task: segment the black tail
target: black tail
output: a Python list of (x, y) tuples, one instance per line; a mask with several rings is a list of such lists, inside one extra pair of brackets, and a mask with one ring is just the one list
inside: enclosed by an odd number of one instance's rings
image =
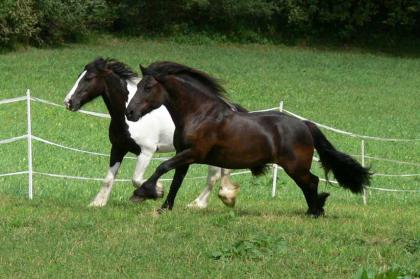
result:
[(354, 193), (362, 193), (364, 185), (369, 185), (371, 176), (369, 169), (362, 166), (355, 160), (348, 155), (337, 150), (333, 146), (315, 124), (309, 121), (303, 121), (308, 127), (313, 138), (315, 148), (319, 155), (321, 163), (327, 176), (329, 171), (332, 171), (340, 186), (350, 190)]

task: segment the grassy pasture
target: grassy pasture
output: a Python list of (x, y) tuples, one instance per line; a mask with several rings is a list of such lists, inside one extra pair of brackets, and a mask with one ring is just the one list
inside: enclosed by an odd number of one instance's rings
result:
[[(185, 205), (200, 193), (205, 180), (186, 180), (180, 192), (173, 212), (156, 218), (154, 211), (162, 201), (134, 205), (126, 201), (132, 190), (130, 183), (117, 183), (108, 206), (102, 209), (91, 209), (86, 206), (100, 188), (100, 182), (65, 180), (35, 175), (35, 200), (26, 200), (27, 177), (21, 176), (0, 178), (0, 278), (83, 277), (206, 278), (353, 278), (361, 268), (380, 272), (397, 265), (407, 274), (420, 278), (420, 194), (370, 192), (368, 206), (363, 206), (360, 197), (324, 184), (319, 188), (332, 194), (327, 203), (325, 217), (314, 220), (303, 215), (306, 208), (303, 196), (291, 180), (280, 172), (277, 197), (271, 198), (271, 175), (254, 179), (247, 175), (233, 178), (242, 186), (236, 208), (232, 210), (224, 207), (214, 194), (207, 210), (186, 210)], [(324, 124), (360, 134), (394, 138), (420, 138), (420, 60), (352, 51), (324, 51), (277, 46), (220, 44), (198, 45), (136, 39), (118, 39), (106, 37), (94, 44), (74, 45), (59, 49), (34, 49), (0, 55), (0, 99), (24, 95), (26, 88), (30, 88), (34, 96), (60, 103), (85, 65), (97, 56), (113, 57), (125, 62), (137, 70), (137, 63), (148, 64), (157, 60), (172, 60), (202, 69), (226, 81), (225, 85), (233, 100), (252, 110), (273, 107), (282, 99), (287, 109)], [(72, 147), (107, 153), (110, 147), (107, 137), (108, 121), (32, 102), (33, 118), (33, 133), (40, 137)], [(34, 167), (36, 171), (92, 177), (103, 177), (107, 170), (108, 158), (79, 154), (34, 142)], [(420, 142), (400, 143), (368, 141), (365, 148), (368, 155), (420, 164)], [(25, 134), (25, 103), (0, 105), (0, 140)], [(0, 174), (27, 169), (26, 143), (22, 141), (0, 146)], [(420, 189), (420, 178), (375, 177), (371, 186), (400, 189)], [(367, 160), (374, 172), (394, 174), (403, 173), (420, 173), (419, 166), (389, 163), (385, 161)], [(360, 154), (360, 140), (324, 131), (328, 138), (340, 149), (350, 154)], [(130, 178), (134, 167), (134, 162), (126, 159), (118, 177)], [(206, 175), (205, 166), (193, 166), (187, 177)], [(84, 107), (88, 110), (106, 112), (100, 99)], [(155, 160), (147, 171), (149, 175), (158, 164)], [(315, 163), (314, 172), (322, 177), (322, 172)]]

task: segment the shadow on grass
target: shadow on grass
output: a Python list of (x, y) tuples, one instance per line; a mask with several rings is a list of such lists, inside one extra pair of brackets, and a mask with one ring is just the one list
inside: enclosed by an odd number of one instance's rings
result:
[[(306, 210), (294, 209), (290, 210), (280, 209), (271, 209), (267, 208), (255, 209), (237, 209), (217, 208), (195, 209), (185, 208), (182, 212), (188, 212), (191, 214), (195, 215), (199, 218), (205, 216), (214, 216), (218, 215), (223, 216), (229, 216), (233, 218), (238, 217), (260, 217), (264, 219), (287, 218), (295, 218), (297, 217), (310, 220), (323, 219), (346, 220), (352, 220), (356, 218), (356, 215), (350, 215), (344, 212), (336, 213), (332, 213), (326, 212), (326, 214), (317, 218), (312, 217), (306, 214)], [(168, 212), (164, 214), (171, 214), (171, 212)]]

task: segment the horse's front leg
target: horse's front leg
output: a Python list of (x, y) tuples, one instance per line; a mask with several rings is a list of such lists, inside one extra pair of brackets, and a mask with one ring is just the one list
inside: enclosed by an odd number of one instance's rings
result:
[(109, 199), (112, 189), (114, 181), (120, 167), (122, 161), (124, 157), (127, 153), (127, 151), (121, 149), (113, 145), (111, 149), (110, 166), (107, 174), (103, 182), (102, 186), (100, 190), (94, 199), (89, 205), (91, 207), (102, 207), (106, 205)]
[(218, 167), (212, 166), (208, 166), (207, 184), (205, 188), (202, 192), (194, 201), (189, 204), (188, 203), (188, 207), (193, 208), (206, 208), (208, 205), (209, 200), (211, 192), (217, 180), (221, 178), (221, 169)]
[[(134, 187), (139, 188), (145, 182), (144, 178), (144, 174), (151, 160), (156, 149), (157, 148), (149, 148), (142, 146), (141, 147), (141, 152), (139, 156), (137, 157), (137, 161), (134, 173), (132, 180), (133, 184)], [(162, 184), (158, 181), (156, 187), (156, 191), (158, 195), (159, 198), (163, 196), (164, 192)]]
[[(164, 174), (173, 169), (183, 166), (188, 165), (194, 162), (194, 152), (190, 149), (186, 149), (176, 154), (175, 156), (159, 165), (151, 177), (139, 188), (134, 191), (131, 200), (136, 202), (138, 201), (142, 201), (146, 199), (154, 199), (158, 198), (156, 190), (156, 184), (159, 178)], [(172, 184), (171, 187), (172, 190)]]
[(227, 169), (221, 169), (221, 186), (218, 195), (219, 197), (226, 206), (232, 207), (234, 206), (236, 201), (236, 197), (238, 193), (240, 188), (239, 185), (231, 181), (230, 176), (231, 170)]
[(170, 190), (167, 197), (165, 201), (161, 207), (157, 212), (161, 213), (168, 209), (172, 210), (174, 203), (175, 198), (178, 191), (186, 175), (189, 168), (189, 165), (183, 165), (177, 168), (176, 168), (175, 172), (170, 188)]

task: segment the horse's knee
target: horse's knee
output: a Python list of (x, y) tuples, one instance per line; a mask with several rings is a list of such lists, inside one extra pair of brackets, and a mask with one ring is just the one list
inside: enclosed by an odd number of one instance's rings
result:
[(210, 186), (213, 186), (221, 177), (221, 169), (219, 167), (209, 166), (208, 173), (207, 181)]

